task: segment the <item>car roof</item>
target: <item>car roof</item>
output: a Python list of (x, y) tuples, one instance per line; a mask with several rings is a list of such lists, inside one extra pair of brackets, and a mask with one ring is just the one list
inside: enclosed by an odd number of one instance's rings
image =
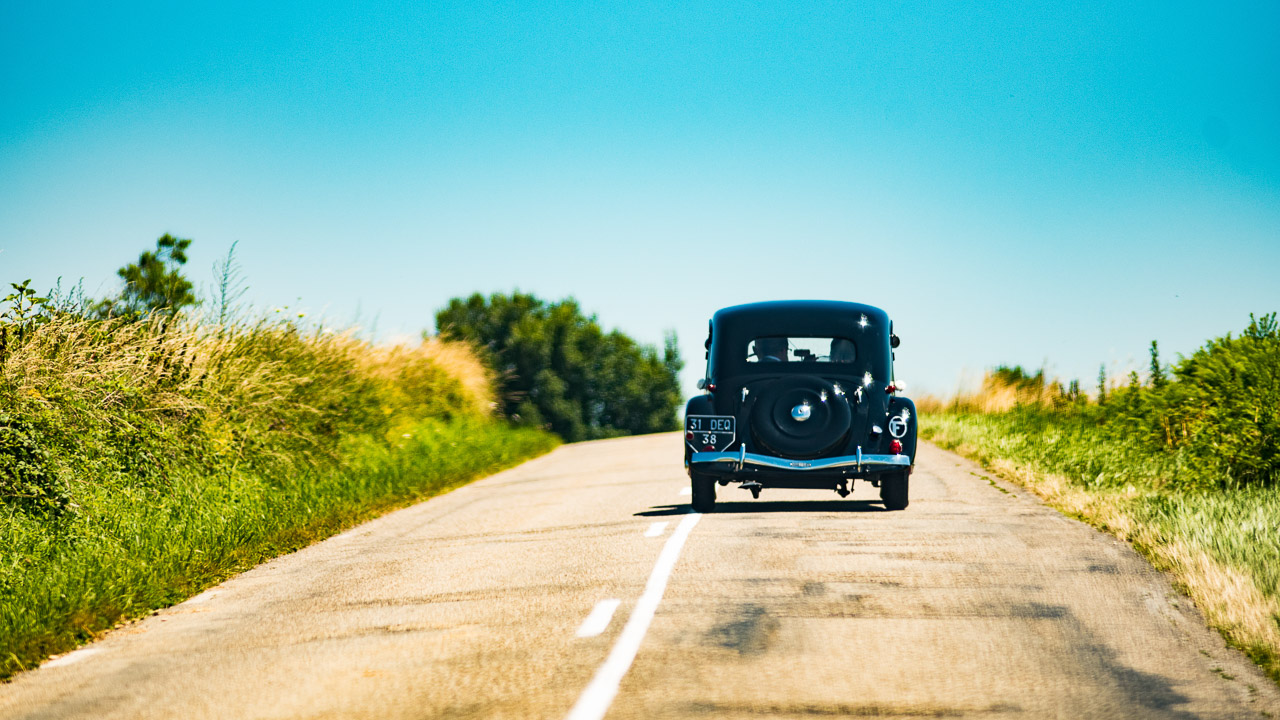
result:
[(829, 364), (822, 367), (823, 374), (850, 374), (859, 376), (868, 371), (875, 377), (890, 377), (890, 320), (884, 311), (871, 305), (849, 302), (818, 300), (790, 300), (753, 303), (727, 307), (715, 313), (709, 358), (712, 376), (724, 381), (741, 374), (812, 372), (811, 366), (801, 363), (779, 363), (778, 367), (748, 363), (745, 356), (748, 343), (754, 338), (772, 336), (807, 337), (843, 337), (855, 343), (858, 360), (848, 366)]
[(733, 326), (747, 325), (767, 327), (783, 323), (789, 326), (799, 320), (804, 326), (815, 327), (831, 324), (839, 327), (849, 323), (851, 318), (858, 319), (864, 316), (881, 328), (888, 328), (888, 314), (879, 308), (869, 305), (851, 302), (823, 300), (783, 300), (751, 303), (722, 308), (713, 315), (713, 324), (722, 327), (724, 323)]

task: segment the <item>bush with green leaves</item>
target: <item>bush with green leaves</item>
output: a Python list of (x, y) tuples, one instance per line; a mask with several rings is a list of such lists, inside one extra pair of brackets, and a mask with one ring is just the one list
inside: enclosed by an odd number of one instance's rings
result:
[(1173, 371), (1176, 380), (1150, 392), (1149, 422), (1159, 441), (1163, 439), (1170, 447), (1183, 448), (1204, 468), (1219, 473), (1224, 483), (1238, 485), (1258, 483), (1273, 484), (1280, 480), (1280, 336), (1275, 313), (1254, 319), (1239, 337), (1226, 336), (1212, 341), (1175, 365)]
[(517, 292), (454, 299), (436, 315), (436, 326), (444, 337), (469, 341), (479, 346), (499, 377), (502, 412), (520, 423), (547, 428), (569, 441), (678, 429), (676, 411), (682, 399), (678, 385), (678, 372), (682, 366), (673, 332), (666, 337), (663, 351), (640, 344), (617, 330), (605, 332), (594, 316), (585, 316), (572, 298), (550, 304), (532, 295)]
[(70, 502), (65, 484), (51, 464), (48, 451), (43, 447), (40, 433), (19, 419), (0, 411), (0, 502), (42, 515), (56, 515), (65, 510)]
[[(1157, 343), (1151, 345), (1150, 373), (1145, 381), (1131, 372), (1126, 385), (1107, 389), (1103, 369), (1097, 402), (1089, 402), (1054, 383), (1047, 383), (1042, 372), (1031, 374), (1018, 367), (1000, 367), (988, 374), (983, 393), (992, 394), (1002, 388), (1012, 388), (1019, 402), (1002, 413), (1030, 440), (1053, 433), (1078, 439), (1077, 444), (1045, 446), (1042, 451), (1064, 455), (1050, 464), (1086, 481), (1094, 475), (1118, 477), (1130, 472), (1122, 464), (1159, 468), (1163, 483), (1202, 488), (1276, 484), (1280, 479), (1280, 332), (1275, 313), (1254, 317), (1241, 335), (1216, 338), (1167, 368), (1160, 363)], [(1079, 452), (1085, 443), (1122, 444), (1128, 453), (1120, 459), (1109, 453)], [(970, 397), (953, 403), (952, 410), (974, 411), (981, 403)], [(1099, 464), (1102, 457), (1116, 459), (1119, 465)]]
[(27, 279), (21, 283), (10, 283), (12, 292), (0, 300), (0, 358), (0, 362), (4, 359), (11, 347), (21, 342), (50, 316), (50, 304), (48, 298), (39, 296), (36, 290), (30, 287), (31, 280)]

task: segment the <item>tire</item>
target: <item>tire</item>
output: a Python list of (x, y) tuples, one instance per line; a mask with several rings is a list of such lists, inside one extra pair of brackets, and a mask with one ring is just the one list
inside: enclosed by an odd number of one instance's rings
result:
[(887, 511), (897, 511), (905, 509), (909, 503), (909, 473), (899, 473), (887, 474), (882, 477), (880, 491), (880, 497)]
[(714, 511), (716, 500), (716, 484), (714, 478), (705, 478), (698, 475), (691, 475), (691, 482), (692, 497), (691, 504), (695, 512), (706, 514)]

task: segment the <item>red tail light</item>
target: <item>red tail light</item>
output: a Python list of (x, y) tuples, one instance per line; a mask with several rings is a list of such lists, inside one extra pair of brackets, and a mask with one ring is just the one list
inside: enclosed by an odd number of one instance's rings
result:
[(709, 444), (704, 446), (704, 451), (709, 452), (715, 451), (715, 446)]
[(686, 440), (690, 442), (694, 440), (694, 434), (691, 430), (686, 433)]
[(890, 449), (892, 453), (896, 455), (901, 453), (902, 449), (902, 445), (901, 441), (897, 439), (893, 439), (890, 444)]

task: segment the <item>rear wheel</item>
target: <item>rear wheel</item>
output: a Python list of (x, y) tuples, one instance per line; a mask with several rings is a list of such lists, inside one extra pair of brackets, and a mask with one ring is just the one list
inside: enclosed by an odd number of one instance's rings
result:
[(705, 478), (696, 474), (691, 474), (691, 483), (692, 497), (691, 504), (695, 512), (702, 513), (708, 513), (713, 512), (716, 500), (716, 484), (714, 478)]
[(895, 511), (905, 509), (909, 503), (908, 493), (909, 483), (909, 473), (903, 472), (882, 475), (880, 490), (880, 496), (886, 510)]

